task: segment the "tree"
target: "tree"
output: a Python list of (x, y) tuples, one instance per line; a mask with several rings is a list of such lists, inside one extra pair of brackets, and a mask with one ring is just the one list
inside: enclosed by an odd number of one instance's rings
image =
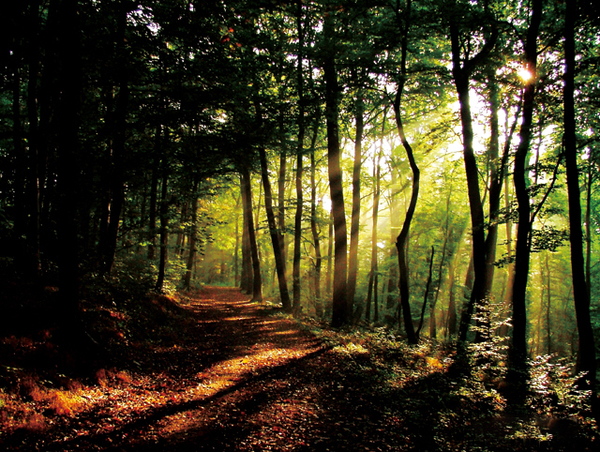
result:
[(80, 280), (80, 264), (78, 216), (78, 209), (80, 202), (77, 195), (80, 184), (79, 174), (80, 148), (79, 128), (80, 124), (82, 77), (81, 48), (79, 44), (81, 37), (80, 23), (78, 19), (78, 2), (74, 0), (62, 0), (53, 2), (52, 6), (57, 5), (50, 14), (57, 14), (59, 83), (57, 88), (59, 93), (57, 150), (58, 166), (57, 172), (58, 186), (58, 238), (60, 247), (59, 270), (59, 287), (62, 304), (63, 315), (66, 331), (74, 326), (74, 330), (81, 334), (79, 300)]
[[(479, 185), (479, 174), (473, 146), (474, 134), (473, 130), (469, 88), (471, 77), (476, 68), (484, 62), (496, 44), (498, 33), (494, 20), (486, 9), (482, 18), (488, 26), (484, 28), (485, 40), (478, 52), (472, 55), (468, 52), (472, 46), (467, 44), (474, 38), (461, 29), (464, 25), (458, 12), (460, 6), (456, 5), (451, 14), (449, 27), (452, 51), (452, 73), (459, 99), (463, 144), (463, 156), (467, 181), (467, 187), (471, 218), (472, 248), (475, 277), (470, 297), (461, 317), (459, 339), (465, 341), (473, 312), (476, 306), (482, 303), (486, 296), (486, 255), (483, 205)], [(467, 49), (465, 54), (462, 49)]]
[(354, 142), (354, 160), (352, 176), (352, 198), (351, 219), (350, 240), (349, 259), (348, 282), (348, 299), (350, 303), (354, 303), (357, 282), (358, 270), (358, 256), (359, 240), (360, 218), (361, 192), (362, 145), (364, 128), (364, 106), (363, 93), (362, 89), (358, 89), (355, 101), (355, 126), (356, 130)]
[(262, 301), (262, 283), (260, 263), (256, 238), (252, 210), (252, 199), (250, 173), (246, 167), (241, 170), (241, 193), (244, 216), (244, 225), (247, 230), (252, 266), (252, 301)]
[(411, 0), (407, 0), (403, 21), (398, 15), (399, 26), (402, 31), (401, 57), (400, 68), (400, 77), (397, 83), (397, 90), (393, 104), (397, 129), (403, 146), (407, 155), (412, 173), (412, 190), (411, 197), (402, 228), (397, 238), (396, 245), (399, 267), (399, 285), (401, 309), (408, 341), (412, 344), (417, 343), (418, 338), (415, 334), (411, 311), (408, 275), (408, 267), (406, 261), (406, 246), (411, 223), (417, 204), (419, 193), (420, 171), (417, 165), (412, 148), (406, 136), (402, 119), (401, 103), (407, 76), (407, 69), (406, 65), (409, 28), (411, 21)]
[(291, 304), (287, 285), (286, 268), (283, 251), (282, 242), (277, 226), (272, 203), (272, 192), (268, 174), (268, 167), (265, 148), (260, 147), (259, 152), (261, 167), (261, 174), (265, 195), (265, 208), (267, 216), (269, 230), (271, 237), (275, 260), (281, 300), (284, 311), (291, 311)]
[(526, 68), (531, 75), (524, 88), (523, 97), (523, 118), (520, 131), (520, 142), (515, 155), (514, 183), (518, 206), (518, 219), (517, 240), (515, 254), (514, 280), (512, 290), (512, 313), (513, 329), (511, 347), (511, 357), (515, 368), (519, 370), (524, 368), (527, 354), (526, 331), (527, 327), (526, 314), (526, 294), (531, 246), (531, 217), (530, 200), (527, 184), (527, 157), (531, 141), (532, 123), (535, 105), (537, 50), (537, 39), (542, 17), (543, 0), (533, 0), (531, 10), (531, 17), (525, 44), (525, 54)]
[(296, 174), (296, 208), (294, 226), (294, 244), (293, 267), (293, 309), (295, 314), (298, 315), (301, 309), (301, 302), (300, 298), (301, 292), (300, 276), (301, 268), (302, 224), (303, 206), (304, 202), (303, 197), (303, 175), (304, 169), (303, 164), (305, 128), (305, 117), (304, 78), (303, 72), (304, 58), (304, 33), (302, 25), (302, 0), (297, 0), (296, 24), (298, 40), (297, 84), (298, 96), (298, 138)]
[(346, 323), (349, 318), (347, 292), (347, 235), (340, 156), (339, 129), (338, 118), (339, 90), (335, 60), (336, 54), (335, 35), (334, 31), (336, 12), (328, 11), (325, 18), (323, 32), (324, 36), (323, 67), (325, 86), (325, 96), (326, 106), (325, 113), (327, 128), (327, 141), (328, 171), (334, 232), (333, 302), (332, 327), (339, 327)]
[(590, 314), (590, 301), (587, 286), (583, 245), (579, 183), (579, 173), (577, 161), (577, 143), (575, 113), (575, 71), (576, 67), (575, 38), (575, 26), (578, 10), (578, 2), (575, 0), (566, 4), (564, 36), (565, 67), (564, 106), (564, 146), (566, 159), (569, 224), (571, 252), (571, 262), (574, 297), (578, 331), (578, 349), (576, 370), (586, 374), (579, 383), (581, 387), (588, 387), (595, 388), (596, 372), (596, 352)]

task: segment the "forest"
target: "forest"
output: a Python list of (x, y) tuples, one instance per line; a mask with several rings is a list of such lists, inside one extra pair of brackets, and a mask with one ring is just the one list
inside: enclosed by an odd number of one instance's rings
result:
[[(583, 435), (592, 442), (600, 407), (597, 384), (600, 320), (599, 206), (596, 202), (600, 179), (600, 4), (592, 0), (50, 0), (30, 0), (0, 4), (0, 284), (0, 424), (5, 433), (33, 422), (12, 409), (23, 394), (44, 384), (43, 373), (67, 374), (68, 362), (139, 336), (151, 342), (156, 321), (142, 306), (166, 303), (165, 312), (211, 288), (236, 288), (258, 307), (320, 331), (327, 341), (367, 341), (375, 350), (402, 345), (400, 354), (419, 356), (434, 367), (445, 361), (467, 381), (477, 379), (486, 394), (493, 393), (514, 408), (539, 400), (538, 413), (555, 411), (591, 430)], [(58, 364), (20, 358), (43, 344), (55, 344), (65, 362)]]

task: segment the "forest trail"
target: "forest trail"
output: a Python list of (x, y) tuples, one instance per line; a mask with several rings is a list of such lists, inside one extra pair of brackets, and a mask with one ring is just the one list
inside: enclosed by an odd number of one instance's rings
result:
[[(181, 305), (188, 320), (178, 333), (185, 340), (139, 350), (134, 363), (142, 369), (133, 372), (99, 371), (101, 385), (94, 389), (79, 389), (79, 397), (87, 400), (86, 407), (69, 416), (57, 417), (38, 432), (33, 429), (17, 431), (5, 439), (8, 450), (73, 451), (77, 450), (180, 451), (347, 450), (398, 450), (397, 431), (388, 431), (376, 407), (363, 407), (361, 387), (353, 387), (341, 367), (342, 362), (312, 335), (300, 329), (294, 321), (271, 314), (274, 310), (263, 304), (251, 303), (248, 296), (234, 289), (210, 287), (188, 295), (187, 302)], [(396, 439), (389, 444), (391, 433)]]
[[(528, 415), (508, 414), (496, 396), (470, 390), (438, 360), (416, 349), (389, 350), (385, 356), (368, 351), (369, 343), (347, 341), (340, 334), (335, 346), (328, 346), (297, 323), (265, 304), (251, 303), (248, 296), (234, 289), (210, 287), (188, 294), (178, 301), (150, 300), (160, 315), (151, 322), (144, 318), (139, 324), (150, 329), (145, 337), (137, 333), (120, 342), (122, 348), (114, 348), (110, 360), (95, 359), (95, 382), (63, 384), (70, 389), (61, 391), (29, 383), (29, 404), (38, 411), (27, 419), (27, 426), (0, 433), (0, 450), (37, 451), (158, 451), (448, 451), (475, 450), (568, 451), (577, 443), (577, 450), (594, 450), (591, 443), (571, 431), (553, 432), (554, 439), (543, 432), (520, 439), (517, 427), (535, 429), (535, 419)], [(158, 328), (162, 321), (168, 328)], [(102, 363), (111, 368), (97, 368)]]

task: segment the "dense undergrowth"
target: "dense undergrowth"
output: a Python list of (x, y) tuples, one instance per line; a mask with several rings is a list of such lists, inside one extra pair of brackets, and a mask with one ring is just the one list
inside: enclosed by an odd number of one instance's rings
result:
[[(507, 382), (506, 350), (502, 341), (490, 340), (469, 347), (467, 365), (458, 366), (454, 345), (423, 341), (417, 346), (409, 346), (394, 330), (387, 328), (359, 328), (332, 331), (325, 323), (303, 318), (298, 324), (326, 345), (337, 364), (330, 381), (315, 381), (319, 391), (329, 391), (333, 385), (348, 385), (348, 398), (368, 399), (370, 412), (386, 418), (385, 428), (400, 436), (411, 437), (416, 451), (423, 447), (433, 450), (548, 450), (595, 450), (597, 427), (588, 407), (586, 394), (575, 390), (571, 364), (550, 356), (538, 357), (530, 363), (529, 389), (519, 405), (510, 403), (512, 389)], [(8, 437), (16, 445), (20, 438), (34, 433), (41, 438), (56, 425), (76, 421), (79, 415), (97, 408), (99, 401), (117, 397), (126, 399), (127, 390), (146, 391), (146, 404), (174, 396), (161, 390), (202, 370), (205, 363), (187, 356), (202, 339), (189, 334), (193, 326), (188, 310), (189, 294), (128, 297), (110, 295), (83, 302), (83, 321), (89, 341), (84, 344), (69, 343), (59, 331), (60, 320), (53, 311), (58, 293), (50, 286), (34, 294), (14, 284), (6, 294), (3, 306), (5, 313), (0, 341), (0, 444)], [(134, 406), (128, 412), (129, 419), (143, 409)], [(78, 434), (85, 435), (89, 432), (82, 427)]]

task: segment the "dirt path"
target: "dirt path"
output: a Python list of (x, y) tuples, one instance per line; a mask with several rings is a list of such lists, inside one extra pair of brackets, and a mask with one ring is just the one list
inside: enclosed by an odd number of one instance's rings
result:
[[(130, 344), (130, 349), (138, 350), (131, 356), (133, 371), (123, 372), (100, 370), (99, 385), (77, 389), (79, 407), (69, 416), (54, 416), (38, 431), (17, 431), (7, 439), (8, 450), (74, 451), (79, 450), (152, 451), (178, 451), (353, 450), (383, 419), (372, 409), (361, 409), (360, 387), (351, 388), (339, 359), (310, 334), (298, 328), (295, 322), (273, 315), (271, 309), (248, 301), (248, 297), (233, 289), (208, 288), (200, 293), (191, 295), (183, 307), (186, 321), (179, 329), (176, 339), (143, 348), (141, 344)], [(371, 437), (367, 444), (379, 443), (380, 447), (359, 450), (394, 450), (385, 444), (391, 439), (386, 433), (384, 442)]]

